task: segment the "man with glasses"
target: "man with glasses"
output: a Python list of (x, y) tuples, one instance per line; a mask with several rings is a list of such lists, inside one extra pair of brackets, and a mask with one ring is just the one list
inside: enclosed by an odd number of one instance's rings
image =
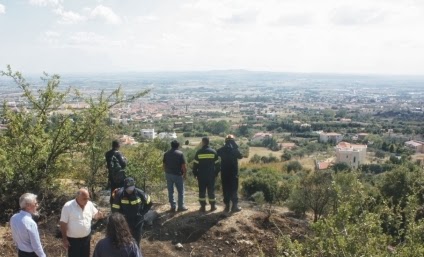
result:
[(36, 198), (38, 197), (35, 195), (30, 193), (26, 193), (21, 196), (19, 200), (19, 204), (21, 209), (20, 212), (12, 216), (10, 223), (11, 226), (13, 239), (18, 249), (18, 257), (46, 257), (41, 244), (38, 229), (36, 222), (32, 219), (32, 215), (37, 215), (37, 210), (38, 204)]
[(60, 227), (62, 235), (63, 246), (68, 252), (68, 257), (90, 257), (91, 226), (92, 219), (101, 219), (104, 217), (102, 213), (98, 211), (91, 201), (88, 190), (84, 188), (78, 189), (78, 191), (75, 199), (69, 201), (63, 206), (60, 219)]
[(112, 212), (119, 212), (124, 215), (131, 230), (131, 234), (137, 243), (138, 247), (140, 244), (142, 233), (142, 228), (144, 221), (144, 215), (148, 212), (152, 205), (150, 198), (150, 196), (143, 191), (135, 187), (135, 179), (129, 177), (124, 180), (124, 187), (120, 189), (116, 192), (114, 196), (114, 200), (112, 206)]

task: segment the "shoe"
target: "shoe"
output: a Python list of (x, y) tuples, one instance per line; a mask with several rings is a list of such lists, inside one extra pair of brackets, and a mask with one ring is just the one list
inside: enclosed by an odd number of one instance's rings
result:
[(176, 207), (171, 207), (170, 212), (173, 212), (171, 213), (176, 212)]
[(201, 206), (199, 210), (201, 212), (206, 212), (206, 207), (205, 206)]
[(241, 208), (236, 205), (232, 207), (231, 212), (233, 213), (242, 211), (242, 208)]
[(180, 209), (179, 207), (177, 211), (179, 212), (183, 212), (188, 210), (189, 209), (185, 207), (181, 207)]
[(230, 205), (228, 204), (226, 204), (224, 210), (224, 212), (230, 212)]
[(215, 204), (211, 204), (211, 208), (210, 211), (213, 212), (213, 211), (217, 210), (217, 208)]

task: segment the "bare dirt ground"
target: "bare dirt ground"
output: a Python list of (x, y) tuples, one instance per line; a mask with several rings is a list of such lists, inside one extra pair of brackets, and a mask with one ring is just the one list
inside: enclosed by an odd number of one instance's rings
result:
[[(293, 238), (301, 239), (308, 231), (307, 221), (292, 218), (285, 208), (279, 207), (275, 208), (271, 216), (259, 209), (249, 202), (241, 201), (242, 211), (234, 214), (224, 213), (223, 206), (218, 206), (218, 211), (202, 213), (198, 211), (199, 206), (197, 202), (193, 201), (194, 197), (187, 197), (190, 201), (187, 205), (189, 211), (173, 213), (169, 212), (169, 204), (156, 204), (154, 208), (158, 215), (152, 226), (146, 226), (141, 244), (142, 253), (146, 257), (159, 256), (163, 257), (180, 256), (202, 256), (206, 257), (213, 256), (276, 256), (276, 242), (279, 236), (283, 234), (289, 235)], [(62, 248), (60, 238), (56, 237), (59, 216), (39, 221), (39, 228), (41, 240), (47, 256), (52, 257), (58, 257), (67, 256), (66, 251)], [(14, 247), (10, 230), (8, 224), (1, 224), (0, 229), (0, 256), (5, 257), (16, 256), (16, 251)], [(104, 227), (100, 227), (92, 236), (92, 252), (97, 242), (104, 237)], [(178, 243), (182, 244), (183, 248), (179, 250), (175, 248)], [(189, 192), (190, 196), (194, 196), (195, 192)], [(108, 208), (104, 206), (103, 211), (107, 212)]]

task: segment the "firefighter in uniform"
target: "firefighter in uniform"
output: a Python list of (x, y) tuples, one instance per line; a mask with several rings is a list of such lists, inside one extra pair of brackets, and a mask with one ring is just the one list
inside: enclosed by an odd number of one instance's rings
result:
[(194, 159), (193, 172), (198, 181), (199, 193), (199, 201), (201, 206), (200, 211), (205, 213), (206, 209), (206, 189), (208, 193), (208, 199), (211, 206), (210, 211), (216, 211), (215, 184), (215, 179), (218, 175), (219, 171), (219, 160), (216, 151), (209, 147), (209, 138), (205, 137), (202, 140), (202, 148), (197, 151)]
[(218, 149), (217, 153), (221, 160), (221, 178), (224, 200), (225, 207), (224, 211), (229, 212), (230, 210), (230, 200), (232, 204), (231, 212), (237, 212), (242, 210), (238, 205), (238, 185), (239, 181), (238, 176), (238, 159), (242, 159), (242, 154), (241, 154), (235, 141), (233, 135), (227, 135), (224, 146)]
[(135, 187), (135, 179), (129, 177), (124, 180), (124, 187), (119, 189), (120, 190), (115, 191), (114, 200), (112, 206), (112, 212), (119, 212), (124, 215), (129, 226), (131, 230), (131, 234), (139, 246), (140, 244), (142, 233), (142, 228), (144, 220), (144, 214), (146, 214), (151, 207), (152, 203), (150, 199), (150, 196), (143, 191)]

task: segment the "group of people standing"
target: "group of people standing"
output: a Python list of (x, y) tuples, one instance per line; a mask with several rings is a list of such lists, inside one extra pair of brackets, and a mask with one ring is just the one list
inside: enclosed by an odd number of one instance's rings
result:
[[(119, 151), (120, 146), (118, 141), (113, 141), (111, 150), (105, 154), (109, 174), (108, 179), (111, 190), (110, 202), (112, 213), (107, 220), (106, 237), (98, 242), (93, 253), (93, 257), (142, 257), (140, 246), (144, 216), (152, 206), (150, 196), (142, 190), (137, 188), (135, 180), (130, 177), (125, 177), (125, 168), (128, 162)], [(242, 156), (232, 135), (228, 135), (225, 140), (225, 145), (216, 151), (211, 148), (207, 137), (202, 138), (202, 148), (196, 152), (194, 160), (193, 173), (198, 182), (200, 211), (205, 213), (207, 200), (211, 207), (211, 211), (216, 211), (215, 181), (220, 171), (226, 212), (237, 212), (241, 210), (238, 204), (238, 161)], [(104, 214), (98, 210), (90, 200), (90, 195), (87, 189), (82, 188), (77, 191), (75, 198), (65, 203), (62, 209), (60, 220), (63, 247), (68, 251), (68, 257), (90, 257), (91, 227), (92, 220), (97, 220), (105, 218)], [(32, 217), (37, 214), (38, 203), (36, 194), (26, 193), (19, 198), (20, 212), (12, 216), (10, 223), (13, 238), (18, 250), (18, 257), (46, 257), (39, 236), (37, 224)], [(187, 171), (186, 160), (183, 153), (179, 150), (179, 142), (174, 140), (171, 144), (171, 149), (164, 154), (163, 161), (163, 167), (166, 177), (169, 200), (172, 212), (188, 210), (184, 203), (184, 181)], [(178, 193), (178, 201), (174, 201), (174, 185)], [(206, 191), (208, 196), (206, 200)], [(230, 210), (230, 201), (232, 205)]]
[[(221, 171), (221, 178), (225, 207), (224, 211), (238, 212), (242, 210), (238, 205), (238, 159), (242, 159), (242, 155), (239, 150), (233, 135), (228, 135), (225, 139), (225, 145), (216, 151), (209, 146), (209, 137), (202, 138), (201, 143), (202, 145), (195, 155), (193, 167), (193, 174), (198, 181), (200, 212), (206, 212), (207, 199), (210, 205), (210, 211), (216, 211), (215, 183), (216, 178)], [(171, 141), (171, 150), (165, 153), (163, 160), (163, 165), (166, 175), (169, 202), (171, 206), (171, 211), (184, 211), (188, 209), (184, 206), (184, 179), (187, 171), (185, 158), (182, 152), (178, 149), (180, 144), (176, 141)], [(174, 199), (174, 184), (178, 192), (178, 209), (176, 209), (176, 203)], [(232, 203), (231, 210), (229, 204)], [(206, 199), (206, 192), (208, 197)]]

